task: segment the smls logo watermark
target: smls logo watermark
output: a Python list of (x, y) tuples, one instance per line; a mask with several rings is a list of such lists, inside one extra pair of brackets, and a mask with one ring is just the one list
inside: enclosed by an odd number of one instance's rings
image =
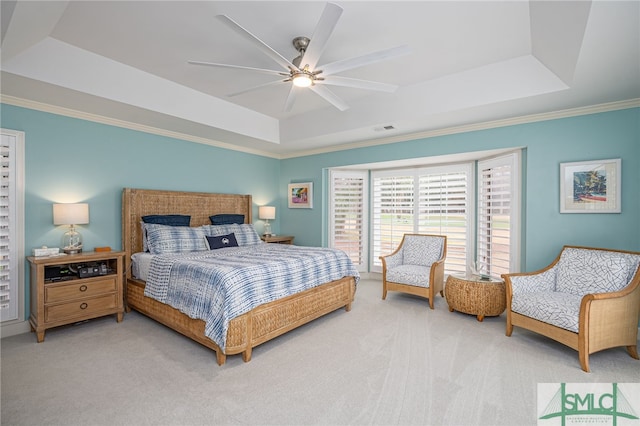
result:
[(638, 415), (640, 411), (640, 383), (539, 383), (538, 388), (538, 426), (573, 425), (611, 425), (615, 426), (640, 425), (640, 419)]

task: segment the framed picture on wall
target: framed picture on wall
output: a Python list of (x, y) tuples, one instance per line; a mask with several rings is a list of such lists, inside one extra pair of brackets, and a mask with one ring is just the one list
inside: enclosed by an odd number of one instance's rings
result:
[(610, 159), (608, 160), (600, 160), (565, 163), (560, 163), (560, 213), (621, 213), (621, 159)]
[(288, 185), (288, 208), (313, 208), (313, 182), (306, 182), (304, 183), (294, 183)]

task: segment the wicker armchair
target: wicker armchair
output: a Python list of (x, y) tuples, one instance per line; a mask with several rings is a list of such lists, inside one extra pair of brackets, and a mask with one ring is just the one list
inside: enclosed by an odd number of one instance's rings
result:
[(640, 253), (625, 251), (583, 247), (565, 246), (552, 264), (537, 272), (506, 274), (502, 275), (506, 284), (507, 312), (506, 335), (511, 336), (514, 326), (525, 328), (553, 339), (578, 351), (581, 368), (589, 373), (589, 354), (613, 347), (625, 346), (631, 357), (638, 359), (637, 340), (640, 309)]
[(446, 236), (417, 234), (405, 234), (398, 248), (388, 256), (380, 256), (383, 270), (383, 289), (382, 300), (386, 299), (387, 291), (398, 291), (428, 298), (430, 308), (434, 310), (434, 295), (439, 292), (443, 297), (444, 279), (444, 264), (446, 256), (447, 242)]

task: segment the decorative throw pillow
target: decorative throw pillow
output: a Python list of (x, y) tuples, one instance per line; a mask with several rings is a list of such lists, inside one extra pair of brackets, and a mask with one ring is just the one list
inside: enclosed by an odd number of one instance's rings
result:
[(244, 215), (240, 214), (216, 214), (218, 215), (213, 215), (209, 217), (212, 225), (238, 224), (244, 224)]
[(158, 254), (179, 253), (208, 250), (205, 243), (205, 229), (202, 227), (195, 228), (182, 226), (170, 226), (155, 224), (146, 224), (148, 249), (151, 254)]
[(142, 216), (141, 218), (144, 223), (148, 223), (159, 224), (170, 226), (190, 226), (190, 215), (168, 214), (170, 215), (150, 215)]
[(227, 234), (234, 233), (239, 246), (252, 245), (262, 243), (260, 237), (252, 224), (229, 224), (227, 225), (209, 225), (208, 228), (207, 235), (214, 236), (226, 235)]
[(231, 233), (227, 235), (213, 236), (207, 236), (205, 237), (210, 250), (219, 249), (229, 247), (238, 247), (238, 243), (235, 237), (235, 233)]
[(147, 223), (154, 224), (160, 224), (170, 226), (190, 226), (190, 215), (168, 214), (170, 215), (146, 215), (141, 217), (142, 221), (142, 233), (143, 251), (148, 252), (146, 225)]

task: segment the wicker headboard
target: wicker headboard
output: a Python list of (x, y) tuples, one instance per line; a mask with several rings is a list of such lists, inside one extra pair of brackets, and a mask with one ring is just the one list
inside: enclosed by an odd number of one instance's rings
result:
[(209, 216), (216, 214), (244, 214), (246, 223), (252, 223), (252, 195), (224, 194), (155, 190), (124, 188), (122, 196), (122, 240), (123, 248), (126, 253), (125, 262), (128, 278), (132, 277), (129, 269), (131, 254), (142, 251), (142, 241), (141, 216), (155, 214), (182, 214), (191, 216), (191, 226), (198, 226), (210, 224)]

